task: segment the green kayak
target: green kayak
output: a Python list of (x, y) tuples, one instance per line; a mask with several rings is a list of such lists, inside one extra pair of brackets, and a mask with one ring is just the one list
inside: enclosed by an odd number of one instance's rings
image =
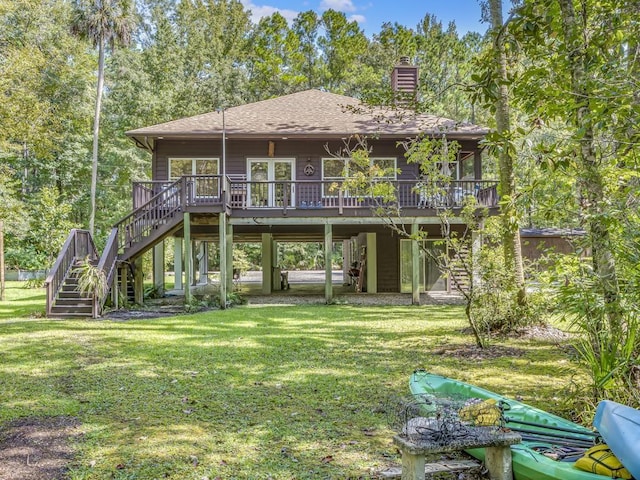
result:
[[(515, 480), (602, 480), (606, 477), (574, 468), (575, 461), (588, 448), (597, 442), (598, 435), (591, 430), (552, 414), (472, 385), (423, 371), (417, 371), (410, 377), (410, 392), (415, 395), (428, 395), (449, 396), (460, 398), (488, 400), (493, 399), (503, 407), (504, 426), (521, 434), (523, 439), (522, 443), (512, 446), (512, 463)], [(484, 460), (484, 449), (474, 449), (467, 452), (478, 459)]]

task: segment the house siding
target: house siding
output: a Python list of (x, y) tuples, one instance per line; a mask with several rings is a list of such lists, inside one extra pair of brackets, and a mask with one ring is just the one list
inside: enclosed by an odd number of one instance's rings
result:
[(399, 238), (388, 229), (378, 233), (377, 238), (377, 264), (378, 268), (377, 285), (378, 292), (384, 293), (387, 292), (398, 292), (400, 288), (399, 271)]
[[(337, 152), (345, 145), (340, 141), (306, 140), (272, 140), (275, 144), (274, 158), (296, 158), (295, 180), (321, 180), (322, 174), (322, 159), (330, 156), (330, 152)], [(154, 180), (168, 180), (168, 163), (170, 157), (222, 157), (221, 141), (190, 140), (158, 140), (152, 163), (152, 175)], [(234, 175), (247, 174), (247, 158), (268, 158), (269, 146), (269, 140), (236, 140), (228, 139), (226, 145), (226, 173)], [(408, 164), (404, 155), (405, 151), (395, 140), (379, 140), (369, 142), (372, 149), (371, 155), (375, 157), (393, 157), (397, 158), (398, 179), (415, 179), (419, 174), (417, 164)], [(460, 141), (462, 151), (470, 152), (478, 148), (477, 143), (469, 141)], [(305, 175), (304, 169), (307, 164), (313, 165), (314, 171), (313, 175)]]
[[(359, 222), (354, 217), (354, 223), (334, 224), (334, 241), (356, 237), (367, 232), (376, 232), (377, 292), (400, 292), (400, 236), (385, 226)], [(322, 181), (322, 159), (331, 156), (331, 152), (337, 152), (345, 146), (341, 140), (271, 140), (274, 144), (274, 158), (295, 158), (295, 180)], [(277, 241), (320, 241), (323, 237), (321, 210), (300, 210), (307, 215), (296, 225), (270, 225), (268, 221), (261, 225), (238, 225), (234, 232), (237, 241), (259, 241), (260, 233), (272, 233)], [(221, 140), (158, 140), (152, 159), (153, 180), (167, 180), (169, 158), (185, 158), (222, 157)], [(269, 140), (252, 140), (228, 139), (226, 143), (226, 174), (231, 175), (247, 175), (247, 158), (269, 158)], [(396, 157), (399, 171), (398, 180), (415, 180), (419, 175), (418, 165), (407, 163), (402, 146), (397, 146), (397, 141), (384, 139), (370, 142), (373, 157)], [(217, 225), (194, 225), (194, 234), (204, 237), (217, 235)], [(430, 238), (440, 238), (440, 227), (436, 224), (421, 225)], [(470, 152), (478, 148), (477, 142), (462, 141), (461, 151)], [(280, 210), (266, 210), (263, 218), (287, 216)], [(310, 175), (305, 174), (305, 167), (310, 164), (314, 167)], [(237, 214), (240, 219), (245, 211), (238, 209)], [(363, 212), (363, 216), (371, 216), (370, 212)]]

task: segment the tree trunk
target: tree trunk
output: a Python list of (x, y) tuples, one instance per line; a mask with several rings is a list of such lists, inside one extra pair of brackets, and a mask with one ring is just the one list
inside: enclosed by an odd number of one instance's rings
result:
[(99, 141), (100, 119), (102, 97), (104, 80), (105, 44), (103, 35), (101, 35), (98, 44), (99, 57), (98, 66), (98, 77), (93, 128), (92, 170), (90, 199), (91, 203), (89, 229), (92, 236), (94, 235), (95, 227), (96, 203), (97, 180), (98, 172), (98, 149)]
[(526, 300), (526, 295), (519, 229), (515, 204), (515, 178), (513, 166), (513, 151), (510, 136), (511, 129), (507, 66), (507, 60), (504, 45), (502, 6), (502, 0), (489, 0), (491, 25), (495, 35), (494, 46), (494, 58), (496, 67), (495, 80), (498, 85), (498, 95), (495, 101), (495, 111), (496, 128), (499, 138), (499, 148), (500, 194), (502, 198), (501, 209), (503, 228), (502, 240), (504, 252), (505, 265), (518, 289), (518, 302), (523, 305)]
[(571, 79), (571, 88), (573, 96), (574, 124), (579, 139), (578, 160), (578, 182), (581, 214), (588, 219), (587, 225), (591, 243), (593, 268), (600, 280), (606, 312), (612, 328), (617, 330), (620, 326), (620, 314), (618, 302), (619, 287), (616, 269), (616, 264), (612, 249), (609, 229), (606, 222), (605, 194), (600, 162), (597, 156), (594, 134), (593, 116), (590, 107), (589, 73), (588, 40), (580, 35), (578, 21), (572, 0), (559, 0), (564, 40), (568, 56)]
[(5, 297), (5, 272), (4, 249), (4, 221), (0, 219), (0, 301), (4, 301)]

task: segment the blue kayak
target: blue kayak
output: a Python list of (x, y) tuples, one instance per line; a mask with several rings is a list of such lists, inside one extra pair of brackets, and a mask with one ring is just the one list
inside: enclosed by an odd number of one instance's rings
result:
[(636, 478), (640, 478), (640, 411), (612, 401), (603, 400), (598, 405), (594, 419), (594, 425), (598, 430), (613, 453), (630, 473)]
[[(472, 385), (449, 378), (421, 371), (417, 371), (410, 378), (410, 389), (413, 395), (426, 395), (449, 396), (461, 398), (488, 400), (492, 399), (504, 406), (505, 427), (520, 433), (523, 439), (522, 443), (512, 446), (512, 466), (515, 480), (603, 480), (607, 477), (578, 469), (574, 466), (575, 460), (596, 443), (597, 435), (592, 430), (536, 408)], [(582, 449), (578, 456), (563, 457), (553, 452), (561, 452), (569, 445), (579, 445)], [(484, 461), (485, 449), (473, 449), (466, 452), (479, 459)]]

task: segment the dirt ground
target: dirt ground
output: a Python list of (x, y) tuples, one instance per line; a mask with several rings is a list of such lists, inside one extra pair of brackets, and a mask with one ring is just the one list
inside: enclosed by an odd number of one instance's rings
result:
[(67, 468), (74, 455), (74, 447), (81, 435), (80, 423), (77, 419), (70, 417), (55, 417), (51, 418), (23, 418), (7, 424), (0, 429), (0, 480), (61, 480), (65, 478)]

